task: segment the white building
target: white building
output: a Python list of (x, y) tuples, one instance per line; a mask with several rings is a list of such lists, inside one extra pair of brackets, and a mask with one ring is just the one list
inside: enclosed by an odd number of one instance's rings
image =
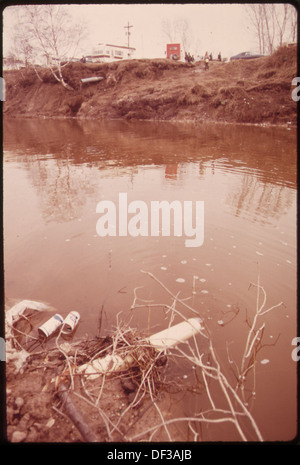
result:
[(110, 44), (104, 44), (100, 43), (97, 48), (93, 50), (91, 54), (85, 56), (87, 61), (98, 62), (109, 62), (121, 60), (126, 59), (132, 59), (135, 51), (135, 48)]

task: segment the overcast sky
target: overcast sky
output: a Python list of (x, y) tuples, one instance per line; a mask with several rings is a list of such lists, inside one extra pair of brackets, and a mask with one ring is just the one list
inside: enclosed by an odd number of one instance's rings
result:
[[(257, 44), (243, 4), (162, 4), (90, 4), (73, 5), (69, 7), (75, 20), (83, 22), (86, 26), (87, 38), (82, 45), (82, 52), (88, 54), (99, 42), (112, 43), (118, 45), (127, 45), (127, 39), (125, 27), (128, 23), (133, 26), (130, 30), (130, 46), (136, 47), (135, 58), (165, 58), (166, 45), (169, 41), (162, 29), (162, 20), (168, 20), (171, 24), (178, 19), (184, 19), (189, 23), (190, 51), (195, 55), (204, 55), (206, 51), (212, 52), (215, 57), (220, 50), (224, 58), (243, 51), (257, 51)], [(11, 46), (10, 38), (13, 31), (16, 17), (13, 11), (13, 7), (9, 7), (4, 10), (4, 57)]]

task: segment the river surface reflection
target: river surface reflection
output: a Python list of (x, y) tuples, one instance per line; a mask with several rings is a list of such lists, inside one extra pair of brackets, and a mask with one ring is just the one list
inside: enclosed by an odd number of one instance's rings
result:
[[(107, 333), (116, 323), (117, 315), (128, 315), (136, 291), (140, 299), (158, 303), (170, 303), (170, 298), (160, 286), (140, 270), (153, 273), (174, 294), (180, 293), (181, 298), (190, 297), (190, 302), (210, 327), (219, 356), (227, 359), (226, 347), (230, 344), (232, 357), (238, 359), (247, 334), (246, 317), (250, 318), (255, 309), (256, 293), (249, 285), (259, 279), (266, 292), (268, 307), (283, 301), (284, 305), (265, 316), (264, 346), (259, 353), (257, 363), (256, 396), (252, 411), (265, 440), (291, 440), (296, 433), (296, 363), (292, 359), (292, 339), (297, 335), (296, 286), (296, 131), (279, 128), (134, 122), (110, 122), (18, 119), (4, 121), (4, 236), (5, 298), (7, 304), (22, 299), (47, 301), (63, 314), (75, 309), (82, 315), (78, 335), (88, 334), (94, 337), (102, 305), (105, 310), (102, 331)], [(119, 193), (127, 193), (128, 203), (137, 200), (149, 205), (151, 201), (204, 201), (204, 241), (201, 247), (186, 248), (184, 237), (144, 236), (99, 237), (95, 227), (100, 216), (95, 209), (101, 200), (110, 200), (117, 205)], [(131, 325), (150, 333), (165, 328), (166, 321), (163, 309), (150, 310), (133, 310)], [(209, 429), (203, 427), (202, 438), (209, 441), (238, 439), (227, 425)], [(201, 409), (201, 397), (196, 399), (191, 395), (178, 407), (186, 416)], [(180, 366), (171, 375), (176, 381), (193, 376)], [(234, 309), (240, 312), (232, 319)]]

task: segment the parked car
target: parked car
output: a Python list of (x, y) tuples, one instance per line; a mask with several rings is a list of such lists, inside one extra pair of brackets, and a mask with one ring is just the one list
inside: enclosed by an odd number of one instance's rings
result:
[(260, 54), (255, 54), (251, 52), (243, 52), (231, 57), (230, 60), (246, 59), (250, 59), (257, 58), (265, 56)]

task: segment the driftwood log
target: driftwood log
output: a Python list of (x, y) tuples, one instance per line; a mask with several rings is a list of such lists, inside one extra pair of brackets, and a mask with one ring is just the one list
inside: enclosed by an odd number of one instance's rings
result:
[(61, 383), (58, 388), (57, 394), (62, 403), (62, 408), (66, 414), (73, 423), (80, 433), (85, 442), (98, 442), (96, 435), (92, 432), (80, 413), (75, 406), (69, 396), (68, 391)]

